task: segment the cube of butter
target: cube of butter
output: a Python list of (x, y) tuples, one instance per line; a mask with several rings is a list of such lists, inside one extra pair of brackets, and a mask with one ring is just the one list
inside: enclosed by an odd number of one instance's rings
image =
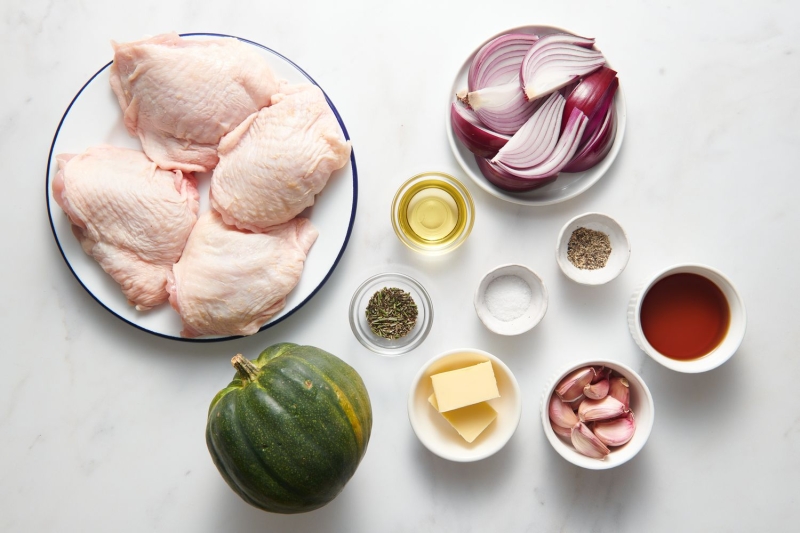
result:
[(442, 413), (495, 398), (500, 397), (491, 362), (487, 361), (478, 364), (456, 370), (436, 374), (431, 376), (432, 383), (439, 410)]
[[(479, 403), (452, 410), (441, 414), (451, 425), (468, 443), (472, 443), (497, 417), (497, 412), (486, 402)], [(438, 412), (438, 406), (434, 393), (427, 399)]]

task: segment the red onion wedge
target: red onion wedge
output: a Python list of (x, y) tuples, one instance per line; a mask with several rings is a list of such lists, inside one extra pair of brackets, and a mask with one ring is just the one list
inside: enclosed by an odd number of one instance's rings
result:
[(489, 158), (494, 156), (508, 141), (510, 137), (492, 131), (483, 126), (472, 111), (459, 102), (453, 102), (451, 106), (451, 120), (454, 134), (471, 152), (477, 156)]
[(605, 62), (602, 53), (591, 48), (595, 40), (568, 34), (552, 34), (540, 38), (528, 51), (521, 65), (520, 80), (526, 96), (531, 101), (549, 94), (567, 85), (581, 76), (588, 74), (601, 67)]
[(468, 93), (467, 98), (468, 103), (478, 117), (487, 126), (498, 133), (513, 135), (534, 113), (539, 106), (540, 100), (528, 101), (525, 96), (517, 80), (507, 84), (487, 87)]
[(570, 162), (577, 150), (582, 135), (588, 120), (586, 116), (578, 109), (573, 109), (566, 128), (557, 143), (554, 149), (543, 162), (534, 166), (520, 169), (504, 164), (502, 157), (495, 157), (493, 161), (502, 169), (512, 175), (525, 179), (538, 179), (550, 177), (557, 174)]
[(530, 118), (498, 153), (493, 160), (494, 164), (501, 162), (504, 166), (516, 169), (523, 169), (533, 167), (540, 164), (548, 158), (556, 146), (565, 100), (561, 94), (553, 92)]
[(491, 86), (505, 84), (519, 79), (519, 70), (521, 63), (531, 46), (538, 40), (537, 36), (529, 34), (505, 34), (494, 39), (483, 46), (477, 53), (473, 59), (468, 72), (468, 88), (470, 92)]
[(555, 181), (558, 176), (557, 174), (549, 177), (532, 180), (522, 179), (512, 175), (497, 166), (488, 159), (477, 156), (475, 156), (476, 163), (483, 176), (496, 187), (509, 192), (525, 192), (537, 189)]
[(617, 124), (615, 111), (613, 105), (607, 110), (603, 121), (599, 129), (589, 138), (584, 140), (585, 144), (580, 148), (573, 158), (562, 170), (569, 173), (581, 172), (593, 167), (607, 156), (610, 151), (616, 137), (616, 128)]
[(604, 66), (582, 79), (569, 94), (566, 100), (565, 111), (565, 118), (562, 122), (562, 131), (566, 124), (566, 118), (573, 108), (578, 108), (588, 117), (589, 121), (585, 135), (586, 137), (590, 136), (598, 129), (609, 106), (610, 106), (619, 84), (616, 71)]

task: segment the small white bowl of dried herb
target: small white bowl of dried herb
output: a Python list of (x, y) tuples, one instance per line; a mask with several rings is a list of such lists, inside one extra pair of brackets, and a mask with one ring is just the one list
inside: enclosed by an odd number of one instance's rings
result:
[(580, 215), (572, 219), (563, 226), (558, 237), (556, 249), (556, 259), (563, 273), (575, 282), (586, 285), (601, 285), (607, 283), (620, 275), (627, 265), (631, 250), (630, 242), (626, 233), (620, 224), (610, 216), (600, 213), (593, 212)]

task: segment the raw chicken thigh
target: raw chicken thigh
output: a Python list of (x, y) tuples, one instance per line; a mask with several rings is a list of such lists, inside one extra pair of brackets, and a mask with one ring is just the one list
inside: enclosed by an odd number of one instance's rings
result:
[(298, 284), (308, 251), (319, 234), (307, 218), (297, 218), (262, 233), (243, 232), (224, 224), (217, 212), (210, 211), (200, 216), (190, 236), (183, 254), (168, 278), (169, 301), (183, 319), (184, 329), (180, 334), (185, 337), (196, 337), (202, 335), (252, 335), (285, 306), (287, 294)]
[(97, 261), (100, 265), (121, 286), (126, 299), (139, 310), (146, 310), (167, 301), (166, 276), (180, 256), (197, 218), (199, 197), (193, 176), (184, 176), (181, 171), (161, 170), (140, 151), (110, 146), (97, 146), (79, 155), (64, 154), (57, 156), (59, 170), (53, 181), (53, 196), (72, 221), (74, 233), (81, 243), (83, 250)]
[(278, 83), (265, 59), (252, 47), (232, 38), (203, 40), (183, 39), (174, 33), (123, 44), (112, 43), (115, 53), (110, 72), (110, 83), (124, 114), (125, 125), (131, 134), (140, 138), (144, 152), (162, 168), (194, 172), (210, 171), (218, 164), (217, 147), (222, 136), (234, 129), (247, 117), (270, 103), (270, 97), (278, 90)]
[(211, 204), (221, 215), (227, 224), (256, 232), (263, 231), (268, 227), (286, 222), (314, 203), (316, 194), (325, 186), (332, 172), (344, 166), (350, 158), (351, 144), (345, 140), (341, 129), (321, 90), (315, 85), (303, 84), (299, 85), (282, 85), (280, 91), (272, 97), (270, 106), (249, 117), (239, 126), (223, 138), (219, 146), (220, 161), (212, 176), (211, 189)]

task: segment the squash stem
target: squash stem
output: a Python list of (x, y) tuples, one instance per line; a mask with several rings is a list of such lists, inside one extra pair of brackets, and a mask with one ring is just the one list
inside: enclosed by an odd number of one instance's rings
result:
[(256, 381), (258, 376), (258, 368), (249, 360), (243, 357), (242, 354), (237, 354), (231, 359), (231, 363), (242, 376), (245, 379), (250, 382)]

